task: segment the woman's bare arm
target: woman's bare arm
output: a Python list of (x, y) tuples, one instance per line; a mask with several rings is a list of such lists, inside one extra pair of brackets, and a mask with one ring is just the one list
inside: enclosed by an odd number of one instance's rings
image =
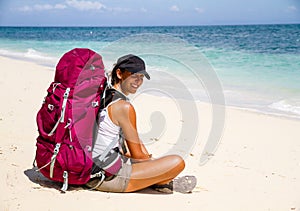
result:
[(126, 140), (126, 142), (130, 155), (131, 158), (138, 159), (142, 159), (142, 160), (151, 158), (151, 156), (148, 152), (146, 148), (139, 138), (136, 125), (136, 114), (134, 108), (129, 102), (123, 101), (122, 100), (110, 106), (112, 107), (109, 110), (110, 115), (112, 118), (113, 122), (121, 127)]

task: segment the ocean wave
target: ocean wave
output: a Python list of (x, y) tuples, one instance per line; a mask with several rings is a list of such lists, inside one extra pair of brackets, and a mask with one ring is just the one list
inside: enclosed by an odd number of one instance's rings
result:
[(24, 54), (19, 52), (15, 52), (4, 49), (0, 49), (0, 54), (1, 56), (14, 57), (24, 57)]
[(24, 57), (28, 58), (37, 59), (49, 60), (50, 58), (44, 55), (40, 52), (39, 52), (36, 50), (32, 48), (30, 48), (24, 53)]
[(40, 64), (40, 65), (51, 66), (51, 67), (55, 65), (58, 59), (47, 55), (32, 48), (28, 48), (25, 52), (15, 51), (4, 49), (0, 49), (0, 56), (10, 57), (11, 58), (30, 61)]
[(287, 102), (288, 101), (282, 100), (271, 104), (270, 106), (269, 104), (269, 108), (274, 109), (281, 111), (286, 112), (297, 115), (300, 115), (300, 106), (292, 105)]

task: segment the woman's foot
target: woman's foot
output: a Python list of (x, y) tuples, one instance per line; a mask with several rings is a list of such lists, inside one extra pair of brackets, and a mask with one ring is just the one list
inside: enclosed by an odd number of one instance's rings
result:
[(195, 187), (197, 183), (197, 180), (195, 176), (184, 176), (180, 177), (173, 179), (170, 183), (162, 185), (155, 185), (151, 186), (153, 189), (158, 191), (161, 192), (169, 194), (173, 193), (173, 191), (183, 193), (191, 193), (192, 191)]

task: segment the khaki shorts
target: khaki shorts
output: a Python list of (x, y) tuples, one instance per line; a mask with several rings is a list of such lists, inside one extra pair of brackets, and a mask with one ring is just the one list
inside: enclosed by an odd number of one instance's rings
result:
[(98, 185), (99, 181), (99, 179), (93, 179), (89, 181), (86, 185), (87, 186), (90, 188), (94, 188), (94, 190), (102, 191), (107, 192), (124, 192), (127, 188), (131, 175), (132, 168), (131, 164), (123, 163), (123, 164), (120, 170), (116, 176), (111, 180), (107, 181), (103, 181), (103, 183), (97, 187), (96, 186)]

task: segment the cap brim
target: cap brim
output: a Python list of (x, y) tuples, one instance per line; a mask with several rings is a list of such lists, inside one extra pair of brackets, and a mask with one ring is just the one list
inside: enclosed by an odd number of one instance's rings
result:
[[(149, 81), (150, 79), (150, 75), (145, 71), (147, 70), (143, 70), (136, 72), (132, 71), (127, 69), (127, 71), (134, 73), (140, 73), (144, 75), (145, 75), (145, 76)], [(114, 70), (119, 68), (119, 66), (115, 65), (114, 69), (113, 67), (113, 72)]]
[(139, 73), (144, 74), (147, 79), (150, 80), (150, 75), (145, 71), (147, 70), (144, 70), (136, 72)]

